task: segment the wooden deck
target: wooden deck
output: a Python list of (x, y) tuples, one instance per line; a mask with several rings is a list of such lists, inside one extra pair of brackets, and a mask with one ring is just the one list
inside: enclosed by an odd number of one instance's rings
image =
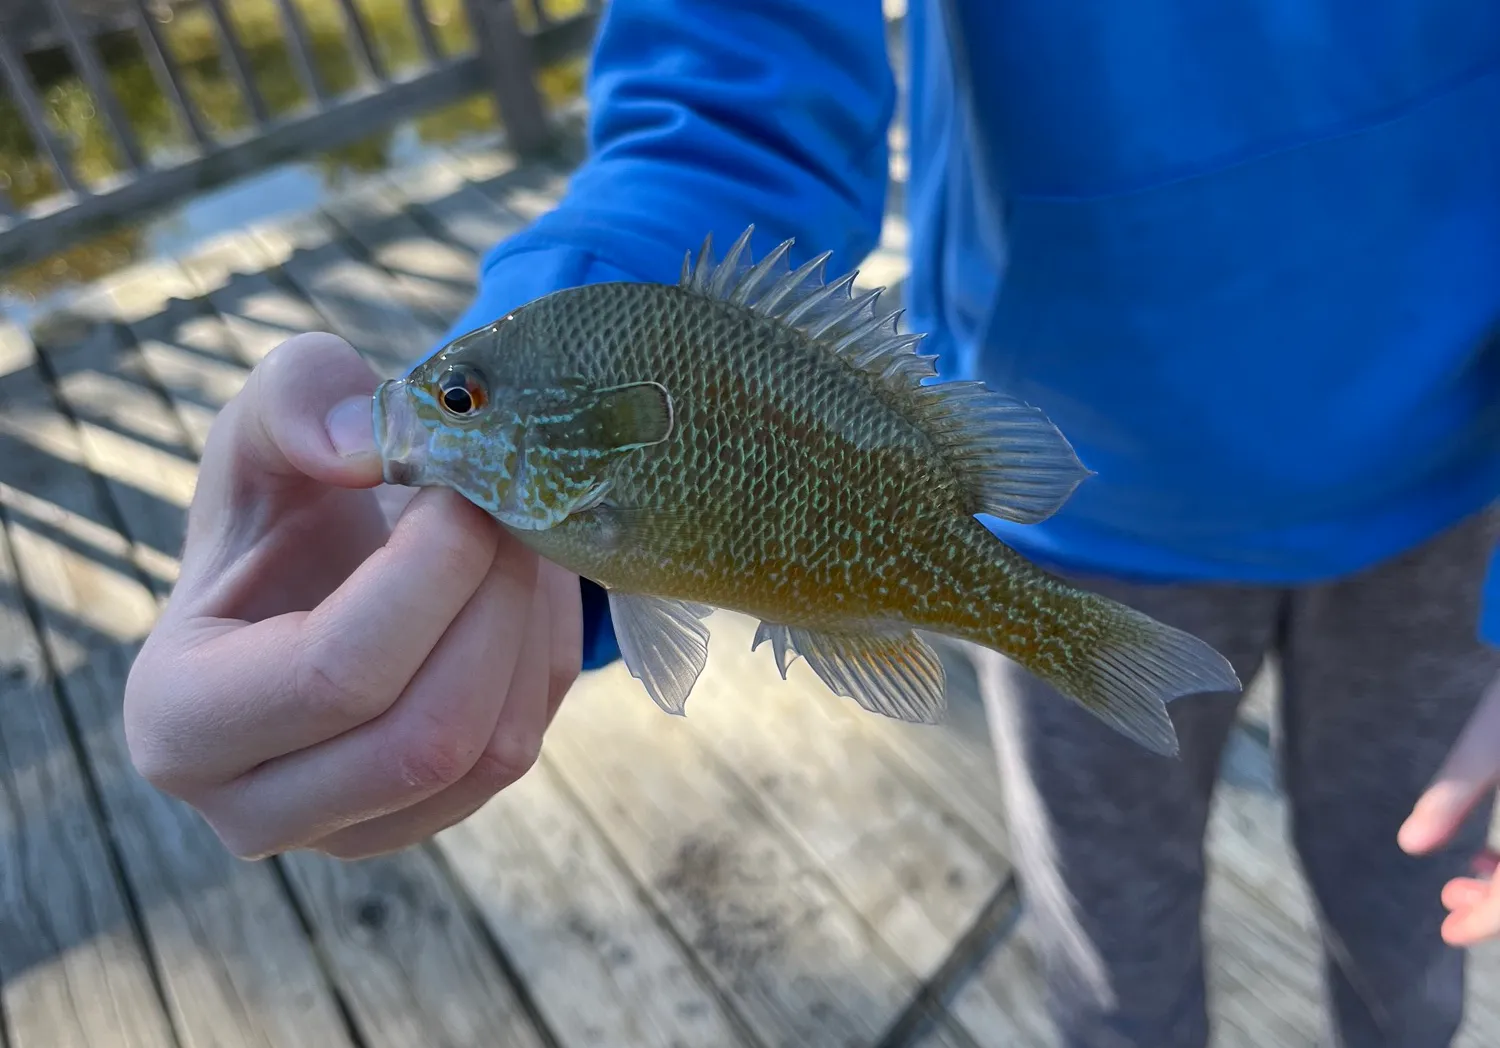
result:
[[(784, 684), (742, 618), (717, 615), (709, 667), (686, 720), (662, 716), (620, 667), (584, 677), (564, 704), (536, 770), (460, 826), (401, 854), (352, 864), (300, 853), (253, 864), (233, 860), (191, 810), (148, 787), (131, 769), (119, 725), (120, 690), (131, 658), (172, 582), (198, 452), (211, 419), (259, 358), (294, 331), (335, 330), (389, 372), (430, 346), (471, 295), (478, 253), (556, 198), (563, 172), (514, 166), (502, 151), (481, 149), (374, 179), (326, 210), (289, 225), (241, 233), (181, 259), (130, 270), (29, 330), (0, 322), (0, 986), (0, 1048), (207, 1046), (609, 1048), (1012, 1046), (1048, 1045), (1011, 870), (984, 718), (965, 666), (953, 663), (954, 716), (941, 730), (900, 725), (829, 698), (800, 663)], [(1232, 746), (1210, 833), (1214, 876), (1206, 921), (1219, 1045), (1294, 1048), (1319, 1043), (1321, 1012), (1313, 917), (1288, 847), (1262, 724), (1272, 689), (1263, 681)], [(1477, 951), (1465, 1048), (1500, 1044), (1500, 952)], [(901, 224), (894, 220), (864, 282), (888, 283), (903, 276)]]

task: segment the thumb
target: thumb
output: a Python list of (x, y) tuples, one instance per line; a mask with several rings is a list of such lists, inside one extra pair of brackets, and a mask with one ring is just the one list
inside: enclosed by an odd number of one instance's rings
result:
[(374, 441), (371, 398), (380, 378), (347, 342), (329, 333), (299, 334), (278, 346), (253, 369), (239, 393), (225, 406), (213, 423), (200, 460), (198, 480), (188, 518), (184, 562), (199, 546), (244, 546), (291, 501), (303, 500), (328, 487), (355, 489), (374, 488), (382, 482), (381, 465)]
[(1466, 816), (1500, 777), (1500, 681), (1492, 684), (1432, 783), (1419, 799), (1398, 833), (1398, 844), (1407, 853), (1421, 854), (1441, 846), (1453, 836)]
[(232, 502), (241, 503), (287, 485), (307, 481), (347, 488), (370, 488), (381, 483), (381, 468), (374, 440), (370, 400), (380, 378), (347, 342), (329, 333), (310, 333), (292, 337), (272, 351), (253, 370), (239, 394), (227, 404), (213, 425), (202, 456), (203, 500), (208, 506)]

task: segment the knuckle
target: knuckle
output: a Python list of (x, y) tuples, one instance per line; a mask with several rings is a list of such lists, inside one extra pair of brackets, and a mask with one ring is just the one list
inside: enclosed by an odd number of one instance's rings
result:
[(491, 739), (470, 773), (478, 787), (486, 794), (498, 792), (517, 782), (534, 766), (540, 755), (540, 738), (502, 733)]
[(127, 682), (122, 707), (122, 727), (127, 753), (133, 768), (140, 777), (160, 791), (180, 798), (190, 790), (191, 779), (187, 762), (183, 760), (179, 747), (172, 745), (169, 731), (164, 725), (159, 711), (162, 705), (141, 675), (133, 672)]
[(445, 788), (454, 784), (466, 775), (474, 764), (473, 744), (461, 733), (443, 729), (424, 735), (406, 746), (399, 760), (401, 778), (404, 785), (422, 794)]
[(310, 707), (323, 713), (342, 724), (361, 724), (383, 709), (382, 689), (361, 666), (361, 661), (339, 652), (327, 642), (312, 642), (304, 649), (298, 664), (295, 677), (298, 696)]

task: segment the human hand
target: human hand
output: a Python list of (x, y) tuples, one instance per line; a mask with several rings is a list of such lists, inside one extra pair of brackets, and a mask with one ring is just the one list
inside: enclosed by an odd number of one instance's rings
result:
[[(1444, 845), (1453, 836), (1466, 816), (1488, 791), (1500, 786), (1500, 679), (1492, 682), (1431, 786), (1420, 798), (1398, 834), (1399, 845), (1409, 854), (1424, 854)], [(1473, 877), (1455, 878), (1444, 887), (1440, 900), (1450, 912), (1442, 926), (1443, 940), (1453, 946), (1470, 946), (1500, 934), (1500, 881), (1493, 876), (1500, 865), (1500, 853), (1488, 847), (1473, 859)]]
[(133, 763), (148, 782), (197, 808), (232, 852), (248, 859), (302, 847), (349, 859), (400, 849), (463, 819), (532, 766), (554, 713), (581, 667), (581, 616), (578, 578), (530, 553), (478, 508), (448, 490), (385, 487), (373, 439), (369, 398), (379, 379), (347, 343), (329, 334), (295, 336), (266, 357), (215, 421), (202, 456), (177, 585), (130, 672), (124, 698), (124, 728)]

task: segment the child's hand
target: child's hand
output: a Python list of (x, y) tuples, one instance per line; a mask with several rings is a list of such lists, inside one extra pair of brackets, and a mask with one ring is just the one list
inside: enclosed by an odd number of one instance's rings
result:
[(578, 579), (526, 551), (478, 508), (445, 489), (417, 492), (392, 527), (377, 495), (402, 492), (382, 487), (369, 409), (376, 376), (348, 345), (333, 336), (312, 333), (291, 339), (263, 360), (216, 421), (204, 452), (188, 523), (180, 580), (129, 675), (123, 719), (132, 758), (145, 779), (196, 807), (235, 854), (250, 858), (301, 847), (349, 858), (402, 848), (464, 818), (532, 766), (557, 705), (580, 668), (581, 625)]
[[(1492, 683), (1430, 788), (1422, 795), (1398, 834), (1399, 845), (1410, 854), (1423, 854), (1448, 842), (1472, 807), (1500, 783), (1500, 681)], [(1453, 946), (1470, 946), (1500, 934), (1500, 881), (1494, 878), (1500, 857), (1494, 849), (1486, 849), (1474, 859), (1473, 877), (1452, 879), (1443, 889), (1442, 903), (1451, 912), (1441, 928), (1444, 940)]]

